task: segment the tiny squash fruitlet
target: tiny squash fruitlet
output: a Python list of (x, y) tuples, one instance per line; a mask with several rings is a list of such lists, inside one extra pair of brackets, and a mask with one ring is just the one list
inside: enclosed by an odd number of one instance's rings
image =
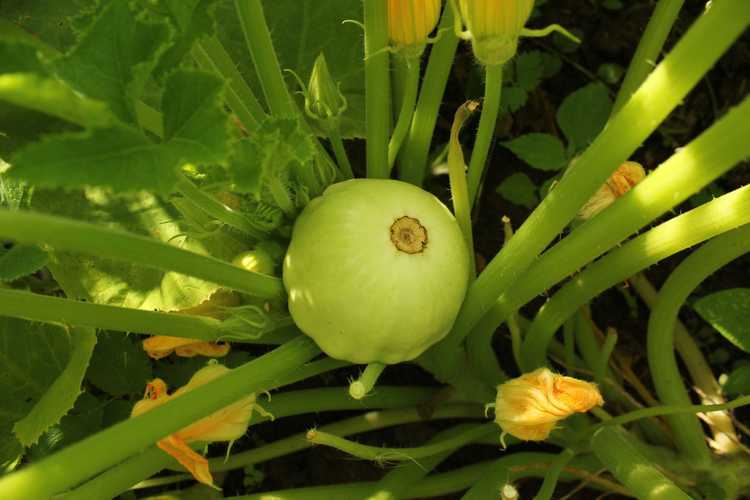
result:
[(333, 185), (306, 206), (296, 221), (283, 266), (283, 278), (289, 297), (289, 308), (294, 321), (303, 332), (312, 337), (323, 351), (331, 357), (357, 363), (379, 362), (391, 364), (414, 359), (448, 333), (454, 322), (465, 295), (469, 274), (469, 254), (459, 226), (450, 211), (433, 195), (413, 185), (395, 180), (355, 179)]

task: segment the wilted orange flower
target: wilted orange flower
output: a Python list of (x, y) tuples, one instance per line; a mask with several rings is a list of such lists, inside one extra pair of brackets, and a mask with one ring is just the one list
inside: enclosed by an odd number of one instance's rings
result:
[[(190, 472), (196, 480), (208, 485), (213, 485), (213, 481), (208, 465), (207, 459), (190, 448), (187, 443), (196, 442), (233, 441), (245, 434), (254, 408), (262, 412), (256, 404), (254, 393), (158, 441), (157, 446), (172, 456)], [(172, 395), (168, 395), (166, 383), (158, 377), (147, 384), (144, 399), (135, 404), (130, 417), (138, 416), (166, 403), (171, 400), (223, 375), (231, 370), (220, 364), (209, 364), (194, 374), (186, 385), (176, 390)]]
[(388, 31), (391, 42), (399, 50), (405, 50), (404, 55), (408, 57), (418, 57), (423, 51), (429, 35), (434, 29), (440, 16), (441, 0), (388, 0)]
[(638, 184), (647, 175), (644, 169), (638, 162), (626, 161), (618, 167), (605, 183), (586, 203), (579, 211), (578, 216), (581, 219), (586, 220), (598, 214)]
[(468, 31), (463, 37), (472, 39), (472, 45), (475, 55), (480, 62), (487, 65), (503, 64), (515, 55), (517, 49), (518, 39), (525, 24), (528, 20), (534, 5), (534, 0), (459, 0), (460, 14)]
[(192, 357), (199, 355), (213, 357), (223, 357), (230, 351), (230, 345), (226, 343), (221, 344), (217, 343), (197, 340), (188, 338), (168, 336), (153, 336), (142, 341), (142, 345), (148, 356), (154, 359), (160, 359), (167, 356), (173, 352), (182, 357)]
[(523, 440), (540, 441), (547, 438), (557, 422), (575, 413), (582, 413), (604, 403), (601, 394), (595, 384), (569, 377), (555, 374), (547, 368), (541, 368), (508, 381), (498, 386), (495, 408), (495, 421), (504, 432)]

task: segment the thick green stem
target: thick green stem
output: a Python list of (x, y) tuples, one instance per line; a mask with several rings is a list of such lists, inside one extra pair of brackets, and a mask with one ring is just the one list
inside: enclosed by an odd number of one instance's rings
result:
[(331, 143), (342, 178), (345, 180), (354, 178), (354, 174), (342, 139), (338, 125), (337, 125), (327, 132)]
[(268, 236), (267, 234), (259, 230), (241, 213), (225, 205), (213, 196), (199, 188), (183, 175), (179, 174), (176, 187), (179, 192), (188, 200), (209, 215), (223, 223), (238, 230), (254, 239), (261, 239)]
[(388, 44), (387, 23), (387, 2), (380, 0), (364, 0), (365, 50), (365, 99), (367, 178), (389, 178), (388, 147), (390, 120), (390, 80), (389, 53), (386, 49)]
[(135, 263), (151, 268), (174, 271), (222, 285), (228, 288), (262, 298), (275, 298), (285, 296), (281, 279), (245, 270), (223, 261), (191, 252), (142, 236), (61, 217), (28, 212), (0, 210), (0, 235), (24, 243), (48, 244), (58, 250), (76, 251), (96, 256)]
[(662, 224), (612, 251), (606, 256), (592, 264), (556, 293), (540, 310), (527, 333), (523, 348), (524, 370), (531, 370), (545, 364), (546, 351), (555, 332), (578, 308), (606, 289), (626, 279), (630, 276), (670, 255), (737, 227), (750, 223), (750, 186), (746, 186), (672, 219)]
[(309, 338), (299, 338), (226, 374), (220, 378), (196, 388), (165, 404), (137, 417), (126, 420), (64, 449), (32, 465), (0, 479), (0, 496), (5, 500), (39, 498), (47, 498), (74, 486), (141, 451), (160, 439), (230, 404), (251, 393), (260, 391), (272, 384), (274, 379), (308, 361), (321, 352)]
[[(710, 241), (694, 252), (675, 269), (663, 286), (650, 316), (647, 342), (649, 366), (655, 388), (661, 401), (667, 405), (690, 405), (690, 398), (684, 386), (674, 353), (674, 333), (676, 320), (681, 306), (692, 292), (703, 280), (734, 259), (750, 251), (750, 225), (746, 225)], [(688, 459), (702, 463), (710, 461), (710, 454), (706, 445), (701, 425), (697, 417), (690, 415), (680, 415), (667, 418), (674, 433), (677, 446)], [(746, 213), (750, 212), (750, 207), (739, 208)], [(750, 185), (745, 188), (750, 192)], [(723, 217), (730, 217), (726, 212)]]
[(604, 383), (604, 379), (608, 368), (610, 359), (616, 345), (618, 337), (617, 333), (613, 331), (608, 331), (605, 340), (598, 358), (593, 366), (594, 376), (594, 380), (600, 385)]
[(380, 376), (385, 369), (387, 365), (375, 362), (368, 364), (363, 372), (358, 379), (352, 381), (349, 387), (349, 394), (353, 399), (360, 400), (362, 399), (372, 391)]
[(193, 47), (192, 52), (193, 57), (201, 68), (214, 72), (227, 81), (225, 93), (225, 99), (228, 105), (247, 130), (253, 130), (258, 128), (261, 122), (266, 116), (265, 112), (251, 89), (247, 84), (238, 70), (236, 65), (217, 38), (211, 37), (197, 41)]
[(487, 435), (500, 432), (497, 425), (493, 423), (476, 425), (457, 436), (434, 444), (409, 448), (390, 448), (364, 445), (324, 432), (315, 429), (308, 431), (307, 438), (312, 444), (330, 446), (358, 458), (375, 461), (381, 463), (416, 460), (461, 447)]
[[(527, 219), (511, 240), (489, 264), (471, 287), (451, 334), (438, 345), (437, 350), (451, 352), (469, 332), (500, 296), (511, 288), (535, 260), (539, 254), (563, 229), (574, 217), (579, 209), (607, 179), (612, 172), (633, 153), (677, 105), (731, 44), (744, 30), (750, 20), (750, 2), (714, 2), (710, 10), (698, 19), (674, 49), (654, 71), (586, 151), (582, 154), (556, 187)], [(731, 144), (730, 148), (746, 147), (748, 141), (740, 138), (739, 143)]]
[(290, 116), (295, 115), (297, 111), (286, 86), (272, 42), (270, 34), (265, 18), (261, 0), (235, 0), (235, 7), (256, 72), (264, 93), (268, 107), (275, 116)]
[(625, 485), (637, 498), (647, 500), (688, 500), (692, 498), (681, 490), (640, 453), (632, 442), (632, 438), (622, 429), (606, 425), (595, 432), (591, 440), (592, 450), (613, 475)]
[(424, 180), (429, 152), (440, 107), (452, 66), (454, 57), (459, 41), (453, 30), (453, 8), (444, 8), (439, 26), (440, 38), (431, 48), (428, 63), (423, 79), (419, 96), (412, 120), (408, 138), (403, 146), (399, 162), (399, 176), (401, 180), (421, 186)]
[(726, 403), (706, 405), (672, 405), (651, 407), (633, 411), (610, 419), (599, 425), (621, 425), (642, 419), (658, 416), (705, 413), (709, 415), (717, 412), (722, 413), (726, 411), (744, 406), (750, 405), (750, 395), (739, 397)]
[(612, 111), (612, 115), (616, 114), (643, 82), (656, 65), (664, 44), (685, 0), (659, 0), (652, 16), (639, 42), (615, 101)]
[(502, 82), (502, 65), (494, 65), (485, 67), (485, 91), (480, 120), (468, 170), (469, 205), (473, 206), (478, 194), (480, 183), (483, 176), (489, 150), (493, 139), (501, 102)]
[[(746, 114), (750, 112), (750, 98), (731, 111), (695, 140), (675, 154), (628, 193), (607, 209), (577, 228), (566, 238), (543, 254), (508, 293), (503, 293), (484, 317), (470, 340), (470, 344), (481, 339), (481, 335), (495, 328), (504, 321), (507, 315), (617, 244), (626, 237), (702, 188), (724, 173), (750, 153), (750, 144), (742, 138), (747, 134)], [(579, 169), (577, 165), (570, 175)], [(558, 192), (556, 187), (550, 196)], [(622, 118), (621, 113), (614, 120)], [(517, 234), (510, 243), (516, 240)]]
[(405, 83), (405, 90), (397, 120), (388, 145), (388, 164), (389, 172), (393, 167), (404, 140), (407, 134), (412, 120), (419, 87), (420, 65), (420, 58), (406, 59), (407, 77)]

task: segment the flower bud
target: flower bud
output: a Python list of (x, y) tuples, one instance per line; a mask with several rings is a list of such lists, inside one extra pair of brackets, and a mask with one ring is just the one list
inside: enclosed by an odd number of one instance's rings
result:
[(626, 161), (616, 169), (606, 182), (584, 205), (579, 211), (578, 215), (579, 219), (586, 220), (598, 214), (613, 203), (640, 182), (647, 175), (644, 169), (638, 162)]
[(516, 53), (519, 36), (530, 16), (534, 5), (534, 0), (459, 0), (461, 18), (468, 30), (475, 56), (483, 65), (494, 65), (503, 64), (513, 57)]
[(324, 54), (319, 54), (314, 63), (305, 97), (305, 108), (307, 113), (313, 118), (325, 123), (335, 120), (347, 109), (347, 103), (346, 99), (339, 89), (338, 85), (331, 77)]
[(554, 428), (557, 422), (575, 413), (582, 413), (604, 403), (601, 394), (595, 384), (569, 377), (555, 374), (546, 368), (540, 368), (534, 371), (508, 381), (498, 386), (497, 397), (495, 405), (495, 422), (502, 428), (503, 432), (523, 440), (540, 441), (546, 439)]
[(423, 52), (429, 36), (436, 26), (440, 16), (441, 0), (388, 0), (388, 33), (392, 45), (407, 58), (419, 57)]

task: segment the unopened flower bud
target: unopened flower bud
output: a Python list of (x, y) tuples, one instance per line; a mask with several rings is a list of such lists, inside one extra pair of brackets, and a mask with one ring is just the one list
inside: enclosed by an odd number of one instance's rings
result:
[(513, 57), (517, 50), (518, 40), (524, 27), (530, 16), (534, 5), (534, 0), (459, 0), (461, 18), (468, 31), (463, 38), (471, 38), (474, 54), (483, 65), (496, 65), (503, 64)]
[(307, 91), (305, 95), (305, 107), (306, 111), (311, 117), (324, 123), (328, 123), (332, 120), (337, 120), (347, 108), (347, 100), (341, 92), (338, 85), (333, 79), (330, 74), (324, 54), (320, 53), (316, 59), (312, 70)]
[(579, 219), (586, 220), (598, 214), (638, 184), (647, 175), (644, 169), (638, 162), (626, 161), (616, 169), (606, 182), (586, 203), (579, 211), (578, 215)]
[(440, 17), (441, 5), (441, 0), (388, 0), (388, 29), (390, 41), (397, 51), (401, 52), (406, 58), (419, 57), (424, 50), (429, 35), (434, 29)]
[(495, 422), (502, 428), (503, 432), (522, 440), (540, 441), (546, 439), (554, 428), (557, 422), (575, 413), (582, 413), (604, 403), (601, 394), (595, 384), (570, 377), (555, 374), (546, 368), (540, 368), (534, 371), (508, 381), (498, 386), (497, 397), (495, 405)]

